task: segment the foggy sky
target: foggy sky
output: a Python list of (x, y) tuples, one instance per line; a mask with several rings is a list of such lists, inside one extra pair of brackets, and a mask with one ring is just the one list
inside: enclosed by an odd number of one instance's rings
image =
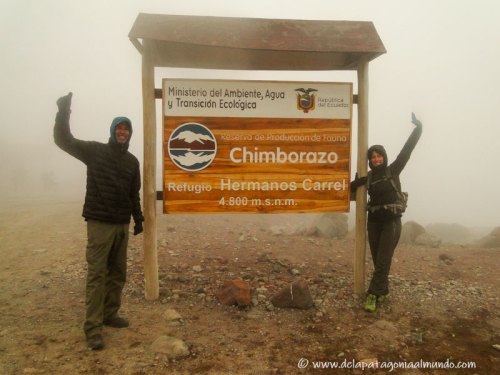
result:
[[(0, 192), (5, 199), (40, 190), (46, 183), (47, 189), (83, 198), (85, 189), (85, 166), (54, 146), (52, 135), (57, 98), (73, 91), (71, 127), (74, 136), (80, 139), (107, 142), (110, 123), (115, 116), (128, 116), (135, 126), (130, 150), (143, 163), (141, 57), (127, 36), (139, 13), (298, 19), (372, 21), (388, 52), (369, 64), (369, 144), (383, 144), (388, 152), (389, 162), (393, 161), (414, 127), (411, 123), (411, 111), (424, 123), (423, 135), (401, 177), (403, 189), (410, 194), (409, 207), (403, 221), (414, 220), (423, 225), (436, 222), (455, 223), (470, 226), (500, 226), (500, 218), (496, 211), (500, 206), (497, 191), (500, 181), (495, 163), (500, 159), (497, 106), (499, 102), (500, 4), (494, 1), (347, 1), (318, 0), (309, 2), (288, 0), (238, 2), (233, 0), (125, 1), (0, 0), (0, 36), (3, 49), (0, 57), (1, 175)], [(181, 69), (156, 69), (156, 87), (161, 88), (161, 78), (194, 78), (353, 82), (357, 91), (356, 72), (258, 72)], [(161, 101), (157, 101), (158, 176), (157, 189), (161, 188)], [(356, 167), (356, 106), (354, 110), (352, 148), (352, 176)]]

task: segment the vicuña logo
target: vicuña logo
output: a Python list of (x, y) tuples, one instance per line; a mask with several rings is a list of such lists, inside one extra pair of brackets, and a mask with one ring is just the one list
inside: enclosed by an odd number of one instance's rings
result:
[(216, 138), (206, 126), (196, 123), (185, 123), (176, 128), (170, 136), (168, 143), (168, 149), (169, 155), (174, 164), (184, 171), (193, 172), (202, 170), (209, 166), (211, 162), (215, 159), (217, 148)]

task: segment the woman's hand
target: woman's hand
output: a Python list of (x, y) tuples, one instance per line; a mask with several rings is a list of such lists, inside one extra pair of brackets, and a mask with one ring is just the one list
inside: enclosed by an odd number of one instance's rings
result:
[(422, 127), (422, 122), (418, 120), (413, 112), (412, 113), (412, 122), (415, 126), (420, 127)]

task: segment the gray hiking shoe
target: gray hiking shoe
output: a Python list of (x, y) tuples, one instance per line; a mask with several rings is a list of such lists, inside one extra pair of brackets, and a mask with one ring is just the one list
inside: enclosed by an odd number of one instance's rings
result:
[(104, 319), (103, 323), (104, 325), (113, 327), (118, 328), (122, 328), (127, 327), (129, 326), (129, 322), (125, 319), (121, 317), (116, 317), (114, 318), (108, 319)]
[(100, 350), (104, 348), (104, 342), (101, 334), (95, 334), (97, 335), (93, 335), (87, 338), (87, 345), (89, 349), (94, 350)]

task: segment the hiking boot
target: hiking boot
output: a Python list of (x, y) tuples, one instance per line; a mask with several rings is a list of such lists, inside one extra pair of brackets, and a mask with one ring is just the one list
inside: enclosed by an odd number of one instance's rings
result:
[(375, 295), (371, 294), (369, 294), (366, 299), (365, 307), (365, 311), (370, 312), (374, 312), (376, 308), (376, 304), (377, 298)]
[(377, 301), (378, 303), (382, 303), (386, 301), (388, 299), (388, 295), (390, 294), (387, 294), (379, 297), (377, 297)]
[(104, 342), (101, 334), (96, 334), (87, 338), (87, 344), (89, 349), (94, 350), (100, 350), (104, 348)]
[(104, 325), (113, 327), (118, 328), (122, 328), (127, 327), (129, 326), (129, 322), (125, 319), (121, 317), (116, 317), (114, 318), (108, 319), (104, 319), (103, 323)]

